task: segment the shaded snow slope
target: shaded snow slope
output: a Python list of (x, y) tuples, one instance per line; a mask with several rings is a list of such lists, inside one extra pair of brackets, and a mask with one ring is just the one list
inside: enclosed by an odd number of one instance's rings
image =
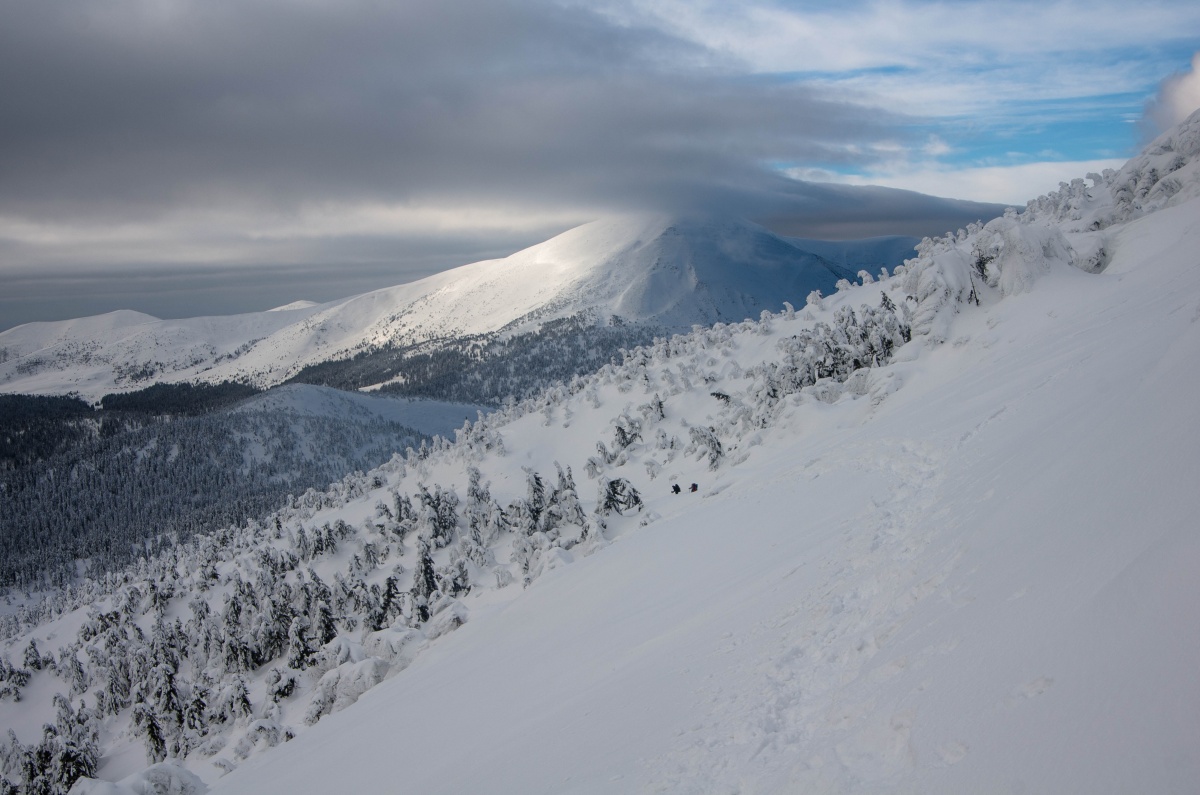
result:
[(720, 321), (738, 321), (767, 310), (778, 311), (784, 300), (801, 301), (814, 288), (829, 293), (837, 279), (851, 274), (747, 221), (636, 216), (593, 222), (504, 259), (463, 266), (415, 282), (321, 305), (299, 302), (264, 313), (161, 321), (145, 316), (134, 326), (131, 312), (75, 321), (29, 324), (0, 334), (0, 389), (8, 392), (61, 393), (73, 391), (92, 398), (158, 381), (250, 379), (260, 386), (278, 384), (307, 365), (347, 356), (379, 344), (421, 345), (469, 335), (534, 329), (544, 321), (586, 313), (599, 323), (612, 317), (679, 330)]
[(908, 236), (893, 235), (851, 240), (834, 241), (792, 237), (785, 238), (802, 250), (811, 252), (855, 274), (864, 269), (874, 276), (884, 267), (890, 270), (912, 256), (919, 239)]
[(284, 413), (315, 417), (358, 418), (372, 417), (407, 426), (427, 435), (438, 435), (452, 439), (455, 431), (467, 420), (474, 421), (483, 407), (474, 405), (427, 400), (381, 397), (305, 384), (290, 384), (277, 387), (247, 400), (233, 411), (240, 412)]

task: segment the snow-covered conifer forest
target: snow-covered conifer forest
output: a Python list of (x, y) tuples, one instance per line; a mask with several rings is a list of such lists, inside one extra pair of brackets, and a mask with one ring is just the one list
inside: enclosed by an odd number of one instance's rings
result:
[(1002, 217), (920, 243), (914, 257), (890, 271), (864, 271), (748, 320), (708, 324), (625, 350), (619, 360), (546, 386), (372, 468), (296, 495), (263, 514), (183, 538), (138, 532), (147, 554), (96, 576), (79, 577), (5, 612), (0, 670), (0, 767), (6, 792), (802, 792), (1189, 792), (1200, 777), (1200, 641), (1196, 472), (1200, 471), (1200, 427), (1194, 409), (1200, 336), (1200, 111), (1118, 170), (1081, 178)]
[(0, 394), (0, 490), (6, 506), (0, 517), (0, 587), (33, 590), (67, 584), (80, 574), (96, 578), (192, 536), (268, 515), (291, 494), (326, 485), (347, 473), (371, 469), (389, 460), (396, 450), (418, 449), (477, 411), (476, 406), (442, 403), (418, 405), (378, 400), (298, 384), (260, 395), (253, 387), (228, 383), (221, 385), (161, 385), (129, 393), (106, 395), (98, 409), (77, 398)]

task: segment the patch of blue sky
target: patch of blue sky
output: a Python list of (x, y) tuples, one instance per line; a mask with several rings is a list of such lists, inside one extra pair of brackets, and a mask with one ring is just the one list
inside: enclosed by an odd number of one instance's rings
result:
[(943, 163), (962, 165), (1009, 165), (1050, 160), (1068, 160), (1075, 161), (1130, 157), (1143, 142), (1141, 129), (1134, 122), (1140, 120), (1146, 97), (1141, 92), (1075, 99), (1033, 100), (1004, 108), (1002, 113), (994, 118), (980, 117), (949, 119), (918, 125), (914, 128), (927, 136), (935, 136), (946, 144), (947, 150), (939, 159)]
[(854, 69), (832, 70), (810, 70), (751, 73), (743, 76), (743, 79), (764, 83), (788, 84), (793, 83), (810, 83), (835, 84), (840, 81), (848, 81), (872, 77), (915, 75), (921, 74), (922, 70), (904, 65), (893, 64)]
[[(793, 169), (815, 169), (845, 176), (857, 175), (890, 161), (902, 159), (912, 164), (935, 163), (941, 167), (966, 168), (996, 166), (1014, 166), (1040, 162), (1085, 161), (1126, 158), (1134, 154), (1144, 141), (1139, 127), (1129, 121), (1140, 119), (1144, 95), (1130, 94), (1093, 98), (1091, 102), (1055, 100), (1032, 101), (1019, 108), (1007, 108), (1003, 118), (943, 118), (906, 125), (899, 146), (905, 151), (876, 153), (861, 151), (844, 158), (819, 162), (772, 162), (770, 166), (781, 171)], [(936, 151), (930, 151), (930, 142), (937, 142)]]
[(742, 78), (762, 83), (801, 84), (806, 83), (835, 88), (839, 83), (858, 84), (869, 78), (909, 78), (916, 86), (928, 81), (977, 82), (971, 78), (989, 77), (1015, 93), (1042, 93), (1053, 89), (1038, 81), (1085, 70), (1095, 75), (1109, 74), (1124, 87), (1132, 90), (1124, 94), (1097, 95), (1087, 88), (1096, 84), (1083, 81), (1075, 85), (1063, 85), (1063, 92), (1078, 91), (1078, 99), (1100, 101), (1108, 97), (1122, 97), (1141, 92), (1141, 101), (1153, 93), (1162, 79), (1173, 73), (1188, 70), (1193, 53), (1200, 49), (1200, 39), (1194, 37), (1166, 40), (1151, 46), (1110, 47), (1102, 50), (1085, 49), (1051, 52), (1035, 58), (1026, 57), (1019, 61), (1008, 61), (1000, 53), (993, 57), (985, 53), (951, 53), (951, 45), (942, 44), (940, 53), (917, 65), (894, 63), (847, 69), (816, 69), (749, 73)]

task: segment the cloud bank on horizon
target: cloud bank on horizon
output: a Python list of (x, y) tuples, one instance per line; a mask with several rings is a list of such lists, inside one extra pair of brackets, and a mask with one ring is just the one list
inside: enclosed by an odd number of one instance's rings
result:
[(955, 202), (1022, 203), (1066, 178), (1122, 161), (1135, 149), (1139, 121), (1160, 122), (1195, 98), (1195, 72), (1179, 72), (1195, 50), (1200, 11), (1193, 4), (1155, 0), (1131, 8), (1115, 2), (792, 2), (769, 0), (730, 4), (696, 0), (412, 0), (398, 5), (349, 0), (208, 2), (204, 0), (71, 0), (25, 3), (0, 1), (0, 275), (10, 286), (0, 301), (0, 328), (45, 315), (67, 316), (125, 305), (165, 315), (258, 309), (300, 298), (324, 299), (407, 280), (479, 258), (502, 255), (601, 214), (645, 210), (731, 213), (768, 220), (783, 231), (815, 237), (939, 232), (995, 211), (995, 205)]

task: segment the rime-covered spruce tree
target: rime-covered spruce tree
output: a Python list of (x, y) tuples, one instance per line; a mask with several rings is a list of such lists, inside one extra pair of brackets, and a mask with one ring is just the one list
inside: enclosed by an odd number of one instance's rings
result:
[(622, 514), (630, 510), (640, 511), (643, 506), (639, 491), (625, 478), (617, 478), (602, 483), (598, 503), (600, 516), (606, 516), (615, 513)]
[(429, 619), (429, 604), (430, 598), (437, 590), (436, 572), (428, 544), (423, 538), (418, 541), (418, 558), (414, 573), (414, 579), (412, 589), (414, 610), (418, 621), (423, 623)]
[(312, 647), (309, 637), (310, 623), (306, 617), (297, 614), (292, 620), (288, 633), (288, 656), (287, 663), (290, 668), (300, 671), (304, 670), (311, 664), (315, 651)]

